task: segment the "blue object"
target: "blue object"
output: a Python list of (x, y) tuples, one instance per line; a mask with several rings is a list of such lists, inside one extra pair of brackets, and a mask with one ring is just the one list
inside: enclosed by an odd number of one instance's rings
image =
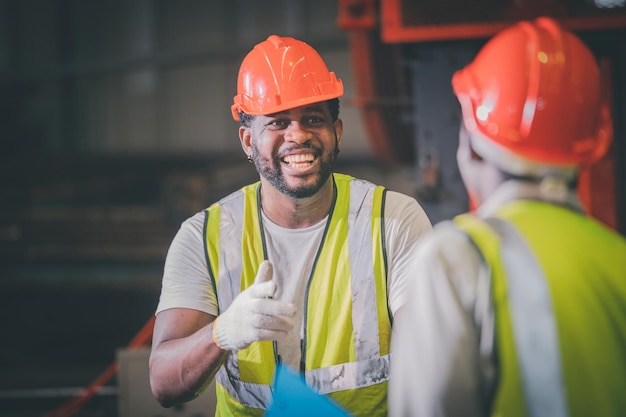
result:
[(302, 417), (318, 417), (323, 415), (325, 417), (349, 417), (350, 415), (327, 397), (318, 394), (307, 386), (302, 376), (286, 366), (279, 364), (276, 371), (273, 393), (273, 400), (271, 405), (265, 414), (266, 417), (291, 417), (295, 416)]

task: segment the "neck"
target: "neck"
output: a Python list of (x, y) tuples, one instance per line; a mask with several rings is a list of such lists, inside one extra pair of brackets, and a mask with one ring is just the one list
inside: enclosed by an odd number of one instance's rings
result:
[(482, 204), (506, 179), (501, 170), (496, 167), (495, 165), (484, 160), (481, 160), (473, 164), (473, 186), (474, 196), (479, 199), (481, 205)]
[(331, 208), (334, 194), (332, 176), (326, 183), (317, 193), (310, 197), (304, 198), (296, 198), (290, 197), (282, 193), (263, 180), (261, 182), (261, 206), (264, 213), (267, 217), (275, 223), (283, 227), (295, 229), (311, 226), (318, 223), (327, 216)]

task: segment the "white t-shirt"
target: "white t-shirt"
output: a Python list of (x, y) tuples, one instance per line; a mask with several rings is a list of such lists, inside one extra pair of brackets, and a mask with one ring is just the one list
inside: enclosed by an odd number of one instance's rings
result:
[[(268, 258), (274, 268), (274, 279), (277, 284), (276, 299), (294, 303), (297, 308), (296, 323), (301, 322), (277, 347), (283, 361), (297, 369), (299, 365), (305, 290), (313, 262), (323, 234), (327, 219), (307, 228), (290, 229), (279, 226), (263, 216)], [(204, 212), (199, 212), (185, 221), (172, 241), (166, 259), (160, 300), (156, 312), (172, 308), (185, 308), (198, 310), (214, 316), (218, 313), (217, 301), (208, 271), (205, 255), (203, 234)], [(432, 227), (427, 215), (414, 198), (388, 190), (384, 215), (386, 248), (387, 246), (389, 307), (393, 315), (405, 303), (407, 284), (416, 274), (410, 267), (419, 238)]]

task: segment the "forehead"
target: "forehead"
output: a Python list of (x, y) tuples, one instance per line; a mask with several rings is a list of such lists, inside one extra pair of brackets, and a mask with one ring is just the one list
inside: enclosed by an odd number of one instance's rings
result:
[(322, 102), (318, 103), (310, 104), (304, 106), (288, 109), (278, 112), (266, 115), (263, 117), (274, 118), (284, 116), (294, 116), (302, 114), (315, 113), (325, 113), (329, 112), (328, 106), (326, 102)]

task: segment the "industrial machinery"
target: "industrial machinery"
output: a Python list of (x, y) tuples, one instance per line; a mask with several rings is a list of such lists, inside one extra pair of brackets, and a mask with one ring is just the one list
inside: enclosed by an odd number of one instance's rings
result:
[(360, 108), (372, 148), (384, 163), (414, 165), (419, 183), (416, 195), (434, 221), (443, 220), (468, 209), (468, 203), (455, 164), (454, 157), (458, 124), (458, 107), (449, 82), (453, 72), (469, 62), (488, 38), (514, 22), (544, 16), (554, 17), (564, 27), (577, 33), (591, 48), (600, 63), (606, 91), (612, 106), (614, 125), (613, 147), (605, 158), (583, 173), (579, 185), (579, 193), (590, 214), (621, 233), (626, 233), (626, 106), (626, 48), (623, 41), (626, 37), (626, 5), (624, 0), (480, 0), (473, 1), (447, 0), (432, 2), (408, 0), (339, 0), (338, 25), (348, 33), (356, 94), (351, 103)]

